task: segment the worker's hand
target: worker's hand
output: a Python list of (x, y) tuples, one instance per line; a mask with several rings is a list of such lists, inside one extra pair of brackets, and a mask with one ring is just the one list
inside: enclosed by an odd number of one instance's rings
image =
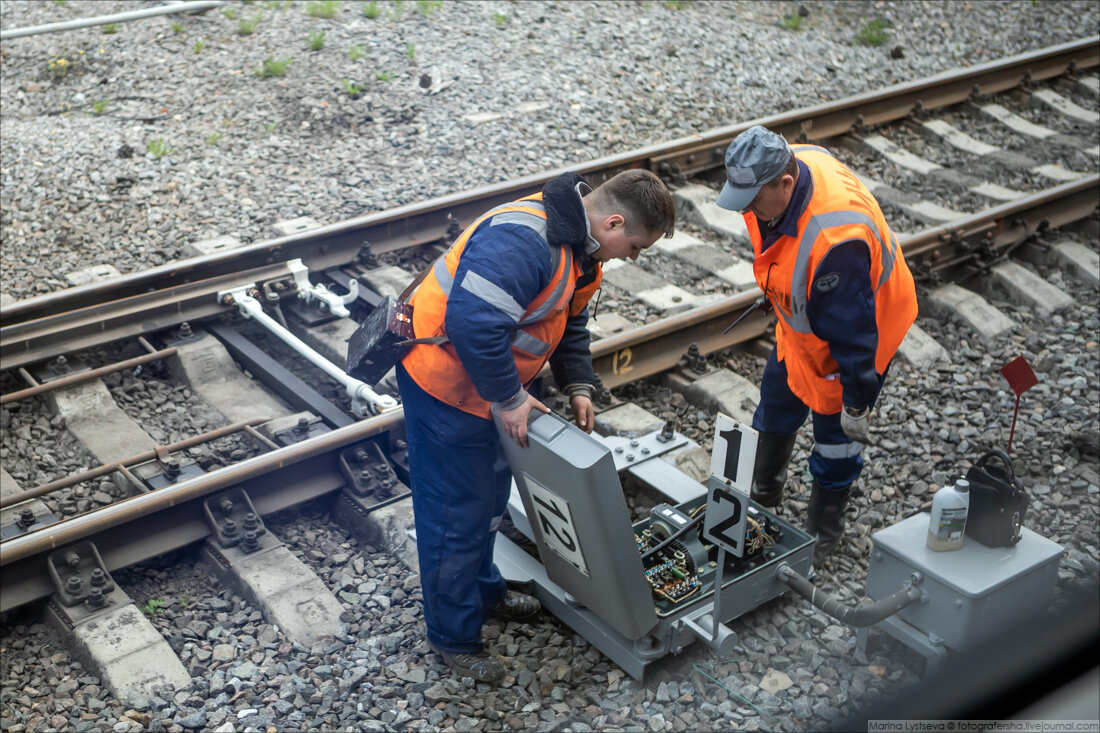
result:
[(552, 412), (549, 408), (533, 396), (529, 395), (523, 404), (513, 410), (500, 410), (499, 415), (501, 423), (507, 435), (513, 439), (520, 447), (527, 447), (527, 427), (529, 414), (534, 410), (545, 413)]
[(859, 409), (848, 406), (844, 406), (841, 412), (841, 426), (844, 433), (854, 441), (866, 444), (870, 444), (869, 433), (869, 416), (870, 408)]
[(592, 399), (584, 394), (577, 394), (571, 397), (570, 402), (576, 425), (590, 435), (594, 426), (594, 411)]

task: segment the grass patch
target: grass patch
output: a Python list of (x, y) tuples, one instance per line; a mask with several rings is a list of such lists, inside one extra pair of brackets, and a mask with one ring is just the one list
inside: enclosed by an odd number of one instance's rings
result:
[(162, 138), (156, 138), (146, 142), (146, 150), (158, 159), (160, 159), (170, 154), (175, 152)]
[(381, 9), (376, 1), (372, 0), (371, 2), (364, 3), (362, 6), (362, 12), (363, 16), (369, 19), (375, 19), (379, 17), (381, 13)]
[(242, 18), (239, 22), (237, 31), (239, 35), (245, 36), (252, 35), (255, 31), (262, 17), (258, 14), (252, 18), (247, 20)]
[(213, 132), (206, 135), (204, 139), (206, 144), (210, 146), (216, 146), (224, 136), (222, 132)]
[(260, 78), (278, 77), (282, 77), (286, 75), (287, 68), (290, 64), (293, 58), (289, 58), (282, 60), (277, 60), (272, 57), (268, 57), (263, 62), (260, 68), (253, 73)]
[(102, 33), (107, 34), (115, 34), (118, 29), (118, 23), (110, 23), (102, 26)]
[(360, 59), (364, 56), (364, 50), (362, 46), (358, 45), (353, 45), (348, 48), (348, 55), (350, 60), (354, 62)]
[(416, 54), (415, 44), (410, 42), (406, 44), (406, 55), (409, 61), (411, 62), (415, 60), (415, 52)]
[(205, 40), (201, 38), (194, 43), (193, 48), (193, 52), (196, 56), (201, 53), (205, 45)]
[(783, 15), (781, 22), (781, 26), (786, 29), (794, 31), (800, 30), (803, 22), (803, 16), (796, 12)]
[(498, 27), (502, 27), (506, 24), (508, 20), (508, 16), (506, 14), (498, 12), (492, 16)]
[(323, 48), (325, 41), (325, 31), (316, 31), (310, 33), (307, 38), (308, 45), (312, 51), (318, 51)]
[(440, 10), (443, 4), (442, 0), (417, 0), (417, 6), (422, 15), (428, 16)]
[(354, 98), (363, 92), (367, 87), (355, 83), (346, 78), (344, 78), (341, 83), (341, 87), (345, 93)]
[(305, 12), (308, 16), (317, 18), (330, 19), (334, 17), (340, 10), (341, 3), (337, 0), (312, 0), (307, 3)]
[(886, 29), (892, 26), (892, 23), (884, 18), (879, 17), (867, 22), (858, 33), (856, 37), (858, 42), (864, 45), (871, 46), (879, 46), (885, 44), (889, 38)]
[(106, 110), (109, 104), (108, 100), (101, 99), (99, 100), (95, 100), (92, 105), (93, 110), (95, 115), (102, 115)]
[(392, 78), (392, 74), (388, 71), (382, 71), (375, 74), (376, 79), (383, 82), (389, 82)]
[(183, 32), (185, 28), (184, 24), (181, 22), (176, 21), (176, 22), (171, 23), (171, 29), (174, 33), (178, 34)]

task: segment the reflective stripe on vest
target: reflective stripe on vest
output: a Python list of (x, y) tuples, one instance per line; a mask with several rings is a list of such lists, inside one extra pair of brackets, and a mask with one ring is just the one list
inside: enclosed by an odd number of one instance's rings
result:
[[(882, 272), (874, 288), (875, 292), (889, 279), (896, 255), (897, 240), (891, 231), (890, 236), (893, 247), (885, 243), (883, 234), (874, 221), (865, 212), (851, 211), (835, 211), (813, 216), (809, 219), (797, 245), (798, 253), (792, 275), (791, 291), (791, 315), (790, 319), (780, 308), (775, 310), (792, 330), (801, 333), (812, 333), (806, 311), (810, 276), (809, 268), (812, 252), (819, 236), (827, 229), (844, 226), (863, 225), (876, 234), (876, 241), (880, 249)], [(868, 242), (868, 247), (875, 244)], [(824, 260), (825, 254), (818, 261)]]

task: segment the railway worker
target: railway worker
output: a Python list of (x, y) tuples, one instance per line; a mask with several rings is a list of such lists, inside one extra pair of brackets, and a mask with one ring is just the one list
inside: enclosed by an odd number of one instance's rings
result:
[(776, 507), (780, 502), (797, 431), (812, 410), (814, 446), (809, 458), (812, 487), (805, 528), (817, 538), (814, 561), (819, 563), (836, 545), (844, 531), (844, 513), (853, 486), (863, 467), (862, 451), (868, 440), (868, 422), (891, 360), (917, 315), (914, 280), (876, 200), (856, 176), (825, 149), (811, 145), (789, 145), (781, 136), (758, 125), (740, 134), (729, 146), (725, 158), (727, 180), (717, 200), (719, 206), (742, 213), (753, 245), (755, 279), (777, 314), (776, 343), (764, 370), (753, 427), (760, 432), (751, 497), (763, 506)]
[(482, 648), (481, 627), (487, 615), (510, 621), (533, 618), (541, 609), (537, 599), (508, 589), (492, 559), (495, 533), (506, 509), (511, 480), (491, 414), (498, 415), (508, 436), (525, 446), (529, 413), (550, 410), (526, 390), (548, 358), (556, 382), (568, 394), (577, 426), (590, 433), (595, 419), (591, 398), (595, 382), (587, 329), (587, 303), (602, 281), (601, 263), (617, 257), (634, 259), (661, 236), (672, 236), (675, 214), (670, 193), (660, 179), (648, 171), (631, 170), (616, 175), (593, 191), (578, 174), (567, 173), (550, 180), (539, 193), (492, 210), (470, 225), (436, 264), (411, 299), (416, 337), (447, 336), (450, 343), (414, 346), (398, 367), (397, 375), (405, 416), (427, 641), (454, 670), (480, 681), (493, 682), (505, 675), (504, 666)]

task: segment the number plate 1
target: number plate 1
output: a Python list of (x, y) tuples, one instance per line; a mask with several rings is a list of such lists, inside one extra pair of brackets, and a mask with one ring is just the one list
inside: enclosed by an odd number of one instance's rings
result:
[(541, 536), (545, 545), (553, 550), (587, 577), (591, 576), (578, 540), (578, 533), (574, 526), (568, 502), (533, 479), (530, 475), (526, 475), (527, 485), (535, 515), (532, 519), (532, 525)]

